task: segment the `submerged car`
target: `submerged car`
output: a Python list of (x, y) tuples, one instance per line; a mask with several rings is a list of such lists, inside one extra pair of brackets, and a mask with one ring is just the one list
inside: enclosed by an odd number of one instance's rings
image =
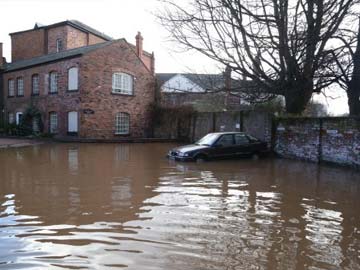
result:
[(215, 133), (209, 133), (194, 144), (182, 146), (170, 150), (167, 156), (170, 159), (181, 161), (187, 161), (208, 160), (218, 158), (230, 158), (251, 156), (258, 157), (268, 152), (268, 147), (266, 142), (263, 142), (253, 136), (240, 132), (219, 132)]

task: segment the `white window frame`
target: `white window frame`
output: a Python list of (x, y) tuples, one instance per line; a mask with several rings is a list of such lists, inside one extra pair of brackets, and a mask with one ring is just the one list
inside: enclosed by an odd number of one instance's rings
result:
[(8, 82), (8, 96), (10, 97), (14, 97), (15, 95), (15, 83), (14, 79), (9, 79)]
[(14, 124), (15, 122), (15, 117), (14, 113), (8, 113), (8, 124)]
[(125, 73), (113, 73), (112, 80), (112, 93), (116, 94), (133, 95), (133, 90), (134, 78), (132, 75)]
[(24, 96), (24, 81), (23, 77), (19, 77), (16, 79), (17, 89), (17, 96)]
[(51, 94), (58, 93), (58, 75), (56, 71), (52, 71), (54, 72), (50, 72), (49, 77), (49, 93)]
[(23, 112), (16, 112), (16, 125), (19, 125), (21, 121), (20, 122), (20, 118), (23, 116)]
[(128, 135), (130, 132), (130, 116), (128, 113), (122, 112), (120, 112), (116, 114), (115, 119), (115, 135)]
[(77, 91), (78, 89), (78, 76), (79, 72), (78, 71), (78, 67), (72, 67), (68, 69), (68, 91)]
[(32, 77), (32, 95), (39, 95), (40, 93), (39, 85), (40, 79), (39, 75), (37, 74), (33, 74)]
[(50, 112), (49, 115), (49, 132), (52, 134), (54, 134), (58, 132), (58, 116), (57, 112)]
[(61, 40), (60, 38), (56, 40), (56, 52), (59, 52), (63, 50), (63, 43), (62, 38)]

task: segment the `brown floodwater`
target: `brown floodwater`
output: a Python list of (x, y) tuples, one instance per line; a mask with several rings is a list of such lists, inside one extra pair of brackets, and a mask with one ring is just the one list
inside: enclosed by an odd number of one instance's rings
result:
[(196, 269), (360, 269), (360, 173), (353, 170), (286, 160), (262, 159), (257, 161), (245, 159), (200, 163), (181, 163), (169, 161), (164, 156), (174, 144), (49, 144), (0, 151), (0, 269), (168, 269), (175, 270)]

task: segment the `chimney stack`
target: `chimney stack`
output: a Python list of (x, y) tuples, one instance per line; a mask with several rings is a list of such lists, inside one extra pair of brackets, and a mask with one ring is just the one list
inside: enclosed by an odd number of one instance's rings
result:
[(228, 64), (225, 69), (224, 75), (224, 79), (225, 89), (227, 91), (231, 91), (231, 86), (232, 88), (231, 81), (231, 73), (232, 71), (230, 66)]
[(142, 58), (143, 52), (143, 38), (140, 32), (138, 32), (135, 38), (136, 38), (136, 54), (141, 58)]
[(3, 65), (5, 61), (4, 62), (3, 53), (3, 43), (0, 42), (0, 70)]
[(155, 75), (155, 59), (154, 52), (152, 52), (151, 59), (151, 69), (150, 69), (153, 75)]

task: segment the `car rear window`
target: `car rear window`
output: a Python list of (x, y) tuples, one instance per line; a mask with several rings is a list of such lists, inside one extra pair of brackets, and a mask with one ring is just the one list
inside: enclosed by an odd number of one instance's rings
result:
[(241, 134), (236, 134), (235, 137), (235, 144), (237, 145), (241, 145), (248, 144), (249, 142), (249, 140), (245, 135)]

